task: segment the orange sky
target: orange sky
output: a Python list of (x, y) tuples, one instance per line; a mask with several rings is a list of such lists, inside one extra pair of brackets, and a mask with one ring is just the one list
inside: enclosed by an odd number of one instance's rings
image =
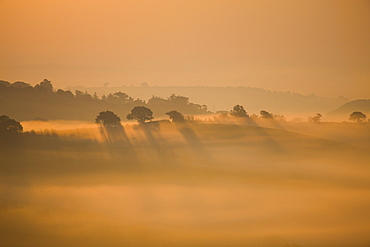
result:
[(0, 0), (0, 28), (2, 35), (0, 43), (1, 60), (0, 65), (0, 79), (11, 81), (21, 80), (34, 84), (48, 77), (57, 88), (69, 85), (100, 86), (107, 82), (112, 86), (139, 85), (144, 82), (154, 85), (249, 86), (275, 90), (288, 90), (306, 94), (314, 93), (324, 96), (337, 96), (342, 95), (353, 98), (370, 98), (370, 1), (321, 1), (303, 0), (299, 1), (249, 0), (166, 0), (111, 0), (107, 1), (87, 0)]

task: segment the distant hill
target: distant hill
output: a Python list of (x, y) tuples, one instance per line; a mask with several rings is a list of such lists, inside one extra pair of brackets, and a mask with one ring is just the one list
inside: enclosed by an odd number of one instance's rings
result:
[[(323, 114), (348, 102), (345, 97), (327, 98), (314, 95), (305, 95), (289, 92), (271, 91), (258, 88), (244, 87), (166, 87), (144, 85), (140, 87), (86, 87), (70, 87), (66, 90), (54, 89), (50, 81), (46, 80), (34, 86), (20, 81), (12, 83), (5, 81), (0, 81), (0, 114), (5, 114), (18, 120), (47, 119), (93, 120), (98, 112), (105, 110), (112, 110), (124, 120), (134, 106), (142, 105), (151, 108), (155, 117), (165, 117), (165, 113), (172, 110), (177, 110), (184, 114), (194, 115), (220, 111), (229, 111), (236, 105), (243, 105), (248, 114), (259, 114), (262, 109), (275, 114), (283, 115), (289, 119), (297, 117), (306, 120), (310, 116), (317, 113)], [(338, 120), (346, 121), (347, 117)]]
[(111, 87), (68, 87), (68, 90), (74, 91), (76, 90), (87, 91), (92, 94), (96, 92), (100, 95), (121, 91), (135, 98), (146, 100), (150, 99), (153, 95), (159, 97), (166, 98), (172, 94), (188, 96), (190, 101), (200, 104), (204, 104), (208, 106), (208, 110), (215, 112), (221, 110), (230, 110), (237, 104), (243, 105), (248, 114), (259, 114), (259, 110), (266, 110), (275, 114), (282, 114), (291, 117), (303, 117), (305, 120), (308, 116), (318, 112), (323, 114), (344, 104), (350, 100), (344, 97), (332, 98), (321, 97), (313, 94), (305, 95), (291, 92), (271, 91), (259, 88), (247, 87), (227, 87), (179, 86), (168, 86), (170, 87), (144, 85), (141, 87), (133, 86)]
[(355, 111), (359, 111), (365, 114), (369, 119), (370, 115), (370, 99), (359, 99), (361, 100), (356, 100), (348, 102), (341, 106), (335, 110), (329, 112), (328, 114), (328, 118), (335, 120), (348, 120), (350, 114)]

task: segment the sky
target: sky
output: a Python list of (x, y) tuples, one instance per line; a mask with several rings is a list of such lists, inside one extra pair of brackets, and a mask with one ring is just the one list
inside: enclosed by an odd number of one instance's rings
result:
[(2, 36), (0, 43), (0, 80), (29, 82), (34, 85), (47, 77), (58, 89), (72, 85), (101, 86), (106, 83), (112, 86), (138, 85), (145, 82), (153, 86), (242, 86), (263, 88), (270, 90), (287, 91), (331, 97), (370, 98), (370, 1), (348, 0), (344, 1), (288, 0), (201, 0), (109, 0), (105, 1), (91, 0), (0, 0), (0, 29)]

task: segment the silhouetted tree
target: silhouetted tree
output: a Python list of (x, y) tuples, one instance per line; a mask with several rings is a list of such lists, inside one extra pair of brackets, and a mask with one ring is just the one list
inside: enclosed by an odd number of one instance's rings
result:
[(189, 98), (187, 97), (182, 96), (178, 95), (178, 96), (174, 94), (171, 94), (169, 98), (167, 99), (170, 101), (178, 105), (187, 105), (189, 102)]
[(120, 91), (113, 94), (113, 99), (119, 102), (126, 103), (134, 101), (132, 100), (134, 99), (128, 96), (130, 95), (127, 95), (127, 94)]
[(273, 115), (270, 113), (264, 110), (261, 110), (260, 112), (261, 118), (268, 119), (273, 119)]
[(169, 104), (169, 101), (165, 99), (159, 97), (153, 96), (151, 96), (153, 97), (148, 100), (148, 105), (152, 107), (161, 107), (165, 106)]
[(274, 114), (274, 116), (273, 116), (275, 120), (280, 121), (286, 121), (286, 119), (284, 115), (278, 114)]
[(167, 112), (166, 115), (168, 115), (171, 120), (173, 121), (171, 122), (185, 122), (185, 118), (184, 118), (183, 114), (179, 113), (181, 112), (175, 111), (169, 111), (171, 112)]
[(26, 83), (21, 81), (17, 81), (11, 84), (12, 89), (13, 88), (21, 88), (19, 89), (27, 88), (31, 88), (32, 86), (28, 83)]
[(220, 120), (225, 120), (229, 118), (230, 118), (229, 111), (219, 110), (221, 111), (216, 111), (217, 115), (218, 113), (219, 115), (215, 117), (215, 120), (219, 119)]
[(78, 98), (82, 98), (84, 93), (83, 92), (79, 90), (75, 90), (75, 97)]
[(194, 116), (192, 115), (186, 115), (188, 116), (184, 116), (185, 121), (190, 122), (195, 122), (196, 120)]
[(112, 93), (109, 93), (107, 97), (107, 101), (110, 102), (114, 102), (115, 98)]
[(62, 98), (69, 99), (69, 100), (74, 98), (74, 94), (73, 96), (72, 92), (68, 91), (65, 91), (61, 89), (59, 89), (56, 91), (56, 95)]
[(94, 92), (93, 97), (92, 95), (93, 100), (98, 101), (99, 101), (99, 98), (96, 92)]
[(234, 109), (230, 111), (230, 113), (233, 117), (237, 117), (248, 118), (249, 116), (245, 110), (243, 106), (239, 105), (236, 105), (232, 108)]
[(142, 106), (136, 106), (131, 110), (131, 114), (128, 114), (127, 117), (128, 120), (136, 120), (141, 124), (145, 123), (146, 120), (152, 120), (153, 118), (153, 113), (149, 108)]
[(208, 110), (208, 109), (207, 105), (201, 105), (201, 109), (205, 112), (209, 111)]
[(322, 115), (319, 113), (315, 113), (317, 114), (313, 117), (310, 117), (309, 120), (311, 122), (317, 123), (321, 121), (321, 119)]
[(2, 80), (0, 80), (0, 86), (3, 85), (1, 86), (10, 87), (11, 86), (10, 82)]
[(39, 84), (35, 85), (34, 89), (39, 90), (50, 93), (53, 92), (53, 86), (51, 82), (52, 81), (50, 81), (46, 79), (45, 79)]
[[(12, 148), (16, 148), (17, 152), (16, 156), (20, 154), (19, 153), (20, 149), (22, 142), (21, 142), (23, 135), (20, 134), (23, 132), (23, 128), (21, 124), (15, 120), (10, 118), (6, 115), (2, 115), (1, 117), (0, 115), (0, 153), (4, 152), (3, 151), (7, 152), (11, 150), (15, 150)], [(0, 163), (5, 161), (4, 160), (3, 154), (0, 154)]]
[(129, 113), (132, 108), (136, 106), (144, 106), (161, 115), (174, 109), (184, 114), (201, 114), (207, 112), (207, 106), (189, 103), (188, 98), (183, 96), (172, 95), (168, 98), (164, 99), (154, 96), (147, 103), (142, 100), (133, 98), (122, 92), (118, 92), (107, 95), (99, 96), (96, 94), (91, 95), (86, 92), (78, 90), (74, 92), (58, 89), (54, 89), (50, 81), (45, 79), (34, 87), (27, 83), (19, 81), (11, 84), (10, 82), (0, 80), (0, 106), (2, 112), (10, 115), (17, 114), (23, 119), (28, 120), (33, 119), (37, 116), (42, 116), (48, 119), (80, 119), (86, 120), (91, 119), (91, 114), (95, 114), (97, 109), (109, 109), (115, 112), (121, 111)]
[(366, 115), (361, 112), (353, 112), (352, 114), (351, 112), (349, 119), (350, 121), (354, 121), (358, 123), (360, 123), (364, 121), (366, 119)]
[(0, 116), (0, 134), (19, 134), (23, 132), (23, 128), (21, 124), (15, 120), (14, 119), (10, 119), (8, 116), (4, 115)]
[(105, 127), (117, 127), (121, 126), (120, 119), (118, 116), (111, 111), (103, 111), (102, 113), (101, 111), (97, 117), (96, 116), (95, 123)]
[(82, 101), (91, 101), (93, 98), (87, 91), (83, 92), (79, 90), (75, 90), (75, 98)]
[(146, 104), (145, 100), (142, 100), (138, 98), (132, 102), (138, 106), (142, 104), (146, 105)]

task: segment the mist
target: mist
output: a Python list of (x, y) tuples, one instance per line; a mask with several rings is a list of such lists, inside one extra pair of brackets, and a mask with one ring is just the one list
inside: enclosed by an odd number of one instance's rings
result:
[(67, 247), (137, 246), (288, 247), (370, 247), (370, 73), (370, 2), (366, 0), (347, 1), (341, 0), (312, 1), (272, 0), (112, 0), (108, 1), (56, 0), (0, 0), (1, 59), (0, 64), (0, 247), (46, 246)]
[[(177, 124), (166, 121), (149, 123), (145, 125), (125, 124), (120, 135), (114, 132), (102, 133), (95, 125), (75, 122), (58, 121), (49, 123), (39, 122), (39, 132), (27, 132), (19, 146), (2, 148), (0, 199), (1, 238), (3, 246), (24, 246), (25, 241), (28, 245), (47, 246), (202, 246), (206, 245), (219, 246), (368, 246), (370, 239), (367, 234), (370, 228), (369, 165), (369, 140), (370, 134), (368, 125), (338, 123), (328, 124), (291, 123), (272, 128), (277, 122), (259, 121), (252, 125), (246, 125), (243, 121), (224, 123), (214, 121)], [(37, 129), (37, 121), (21, 123), (27, 128)], [(340, 134), (345, 129), (352, 134), (345, 137)], [(117, 136), (109, 138), (103, 136), (112, 134)], [(55, 130), (45, 130), (46, 126)]]

